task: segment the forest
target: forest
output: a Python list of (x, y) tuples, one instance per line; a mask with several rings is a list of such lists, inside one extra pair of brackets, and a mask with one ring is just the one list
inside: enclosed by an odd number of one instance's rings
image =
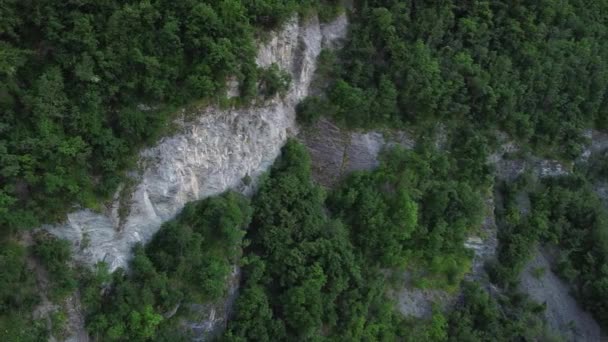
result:
[[(504, 194), (505, 204), (500, 213), (504, 225), (501, 229), (501, 245), (499, 250), (497, 264), (492, 266), (490, 272), (495, 282), (507, 287), (516, 287), (518, 276), (524, 265), (531, 257), (535, 246), (539, 244), (555, 245), (556, 249), (556, 263), (555, 268), (558, 274), (572, 285), (572, 290), (579, 301), (605, 328), (608, 324), (608, 270), (606, 262), (608, 261), (608, 210), (598, 195), (593, 190), (593, 182), (598, 179), (593, 175), (605, 172), (605, 155), (604, 162), (578, 168), (575, 174), (554, 179), (537, 180), (525, 175), (519, 179), (512, 186), (503, 185), (501, 190)], [(530, 197), (531, 209), (527, 214), (522, 214), (517, 202), (516, 195), (523, 193)]]
[[(80, 295), (88, 335), (96, 341), (189, 341), (193, 332), (183, 326), (195, 313), (192, 304), (222, 300), (235, 280), (240, 288), (226, 329), (214, 338), (221, 341), (386, 341), (468, 341), (561, 340), (544, 321), (545, 304), (532, 302), (518, 287), (521, 272), (538, 248), (550, 249), (555, 260), (554, 269), (584, 309), (590, 312), (603, 329), (608, 329), (608, 206), (596, 188), (608, 180), (608, 153), (592, 154), (587, 163), (579, 158), (586, 144), (585, 129), (607, 130), (608, 48), (608, 2), (564, 0), (481, 1), (356, 0), (343, 9), (339, 0), (182, 0), (67, 0), (8, 0), (0, 2), (0, 340), (35, 341), (66, 337), (67, 312), (58, 310), (47, 321), (31, 314), (40, 303), (65, 301), (73, 292)], [(129, 268), (110, 273), (104, 262), (91, 267), (74, 263), (70, 244), (34, 227), (63, 220), (73, 208), (101, 209), (135, 165), (138, 151), (170, 133), (177, 108), (213, 105), (249, 106), (289, 89), (289, 77), (275, 66), (263, 69), (255, 65), (256, 42), (293, 16), (319, 15), (325, 21), (345, 9), (349, 16), (349, 34), (340, 50), (323, 52), (319, 61), (318, 90), (297, 106), (297, 120), (307, 130), (321, 117), (351, 131), (406, 129), (417, 137), (414, 149), (392, 148), (382, 151), (377, 169), (348, 174), (330, 189), (315, 183), (306, 146), (290, 139), (251, 199), (232, 191), (188, 204), (176, 218), (167, 222), (148, 244), (135, 246)], [(394, 285), (387, 273), (407, 270), (418, 273), (417, 286), (459, 294), (458, 304), (446, 312), (436, 308), (426, 321), (403, 317), (387, 294)], [(522, 155), (556, 159), (569, 167), (568, 175), (542, 179), (527, 172), (514, 180), (499, 180), (488, 160), (498, 146), (498, 131), (523, 148)], [(479, 229), (485, 214), (484, 199), (491, 193), (502, 200), (494, 211), (499, 229), (497, 259), (487, 265), (488, 282), (467, 281), (473, 253), (463, 246), (467, 237)], [(227, 79), (238, 80), (240, 96), (226, 102)], [(527, 198), (530, 207), (522, 210), (521, 197)], [(36, 277), (39, 273), (47, 275), (43, 285)], [(437, 144), (437, 131), (446, 142)]]
[(371, 0), (359, 2), (353, 17), (349, 40), (328, 69), (330, 81), (325, 99), (308, 100), (304, 117), (313, 115), (317, 110), (351, 127), (397, 127), (417, 125), (434, 125), (437, 121), (453, 125), (464, 122), (474, 126), (476, 130), (499, 129), (541, 153), (571, 159), (578, 155), (584, 139), (580, 136), (582, 129), (590, 127), (606, 128), (606, 91), (608, 83), (606, 38), (608, 34), (605, 19), (597, 14), (606, 12), (608, 5), (605, 1), (522, 0), (514, 4), (509, 1), (424, 1)]
[[(258, 340), (262, 341), (299, 339), (443, 341), (464, 339), (483, 340), (491, 336), (505, 340), (551, 336), (539, 319), (542, 306), (529, 302), (514, 291), (497, 298), (491, 297), (475, 283), (464, 283), (466, 305), (448, 314), (437, 311), (429, 322), (408, 321), (397, 312), (385, 294), (391, 283), (381, 271), (389, 267), (400, 269), (406, 265), (428, 269), (426, 287), (456, 289), (468, 270), (461, 267), (470, 256), (463, 246), (466, 233), (481, 220), (480, 186), (435, 176), (447, 173), (455, 160), (429, 146), (413, 151), (398, 149), (387, 152), (379, 170), (354, 174), (330, 194), (315, 184), (311, 177), (310, 159), (304, 146), (292, 140), (283, 149), (283, 153), (251, 201), (233, 192), (189, 204), (176, 219), (165, 224), (148, 245), (135, 247), (129, 273), (119, 270), (110, 275), (102, 262), (93, 269), (75, 270), (69, 263), (69, 250), (63, 241), (47, 236), (39, 237), (33, 252), (52, 273), (52, 293), (61, 298), (78, 286), (86, 312), (87, 330), (94, 339), (107, 341), (144, 340), (172, 341), (189, 339), (189, 331), (178, 328), (190, 312), (187, 303), (202, 302), (222, 298), (226, 293), (232, 266), (241, 265), (243, 279), (228, 328), (221, 340), (232, 341)], [(12, 306), (4, 308), (11, 317), (26, 303), (36, 304), (31, 275), (25, 272), (18, 279), (5, 278), (16, 274), (3, 272), (4, 282), (21, 286), (17, 293), (7, 288), (3, 298)], [(25, 325), (28, 319), (15, 323), (1, 317), (0, 322), (14, 325), (5, 337), (26, 341), (45, 335), (43, 322), (36, 336)], [(447, 222), (456, 222), (455, 229), (446, 229)], [(387, 191), (387, 182), (393, 184), (395, 191)]]
[[(277, 27), (297, 12), (305, 14), (320, 5), (316, 0), (197, 1), (141, 0), (118, 1), (114, 0), (27, 1), (7, 0), (0, 4), (0, 206), (0, 225), (3, 234), (59, 220), (73, 204), (95, 208), (112, 194), (123, 178), (123, 172), (134, 165), (138, 149), (153, 142), (169, 131), (172, 114), (180, 106), (213, 101), (224, 96), (228, 77), (236, 77), (240, 87), (240, 103), (247, 104), (260, 93), (267, 96), (281, 87), (276, 70), (259, 70), (254, 61), (256, 53), (255, 39), (263, 30)], [(332, 14), (332, 1), (327, 1), (322, 12)]]
[[(310, 160), (303, 146), (291, 141), (285, 147), (281, 158), (273, 167), (269, 177), (253, 200), (254, 210), (252, 224), (247, 236), (251, 243), (245, 250), (243, 291), (236, 302), (234, 317), (229, 323), (225, 339), (229, 341), (261, 341), (314, 339), (366, 341), (370, 340), (441, 341), (484, 340), (491, 338), (507, 341), (550, 336), (538, 315), (543, 308), (522, 298), (516, 299), (517, 293), (507, 294), (500, 301), (510, 302), (503, 307), (476, 284), (465, 283), (465, 305), (447, 315), (437, 311), (429, 322), (409, 322), (398, 313), (385, 294), (390, 284), (381, 270), (406, 264), (425, 265), (429, 270), (430, 287), (444, 287), (460, 283), (466, 270), (459, 269), (465, 254), (463, 242), (468, 225), (480, 224), (480, 194), (468, 184), (430, 176), (448, 171), (453, 161), (439, 151), (429, 150), (412, 151), (396, 150), (390, 152), (377, 171), (358, 173), (346, 180), (342, 186), (325, 197), (330, 210), (329, 217), (323, 211), (324, 192), (310, 179)], [(444, 193), (455, 200), (434, 201), (429, 205), (427, 191), (435, 196), (442, 196), (426, 187), (451, 188)], [(458, 222), (452, 229), (445, 229), (446, 222)], [(393, 181), (394, 188), (385, 186)]]

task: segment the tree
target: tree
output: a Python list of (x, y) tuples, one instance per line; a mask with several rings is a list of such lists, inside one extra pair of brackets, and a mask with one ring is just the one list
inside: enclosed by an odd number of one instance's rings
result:
[(136, 341), (145, 341), (155, 336), (155, 331), (158, 325), (162, 320), (162, 316), (154, 312), (151, 306), (147, 304), (144, 308), (142, 312), (134, 311), (131, 312), (130, 319), (128, 325), (131, 332), (132, 330), (132, 337), (134, 337)]
[(301, 285), (293, 286), (286, 291), (282, 300), (284, 302), (285, 318), (285, 322), (288, 327), (297, 332), (297, 335), (306, 338), (318, 333), (317, 329), (321, 328), (323, 311), (323, 299), (321, 292), (327, 280), (319, 264), (313, 266), (307, 271), (308, 278), (303, 281)]

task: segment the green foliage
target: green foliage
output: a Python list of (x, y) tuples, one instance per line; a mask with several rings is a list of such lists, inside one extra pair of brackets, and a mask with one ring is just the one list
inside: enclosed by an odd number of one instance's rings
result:
[(465, 283), (463, 287), (463, 303), (449, 315), (447, 333), (450, 341), (503, 341), (526, 340), (548, 340), (552, 337), (548, 332), (548, 328), (544, 326), (541, 314), (544, 310), (544, 306), (534, 303), (517, 293), (510, 293), (492, 296), (486, 291), (473, 283)]
[(330, 0), (324, 1), (319, 2), (316, 6), (318, 15), (320, 22), (325, 23), (329, 22), (335, 18), (341, 13), (345, 10), (342, 6), (344, 2), (340, 0)]
[(363, 254), (372, 262), (377, 262), (381, 265), (390, 266), (397, 265), (405, 257), (405, 244), (410, 240), (413, 233), (418, 227), (418, 205), (411, 198), (406, 189), (402, 188), (384, 192), (378, 191), (384, 180), (375, 181), (371, 174), (362, 173), (353, 175), (344, 185), (341, 191), (331, 199), (332, 207), (341, 211), (340, 215), (352, 228), (351, 232), (354, 243)]
[[(498, 263), (492, 267), (491, 272), (495, 280), (504, 285), (516, 286), (519, 274), (539, 243), (555, 244), (559, 253), (555, 267), (558, 273), (572, 285), (574, 292), (584, 307), (592, 313), (604, 327), (608, 322), (608, 292), (605, 285), (608, 281), (608, 270), (605, 265), (608, 260), (608, 230), (607, 226), (608, 212), (592, 189), (587, 178), (576, 172), (576, 174), (553, 179), (545, 179), (536, 186), (531, 186), (530, 181), (520, 180), (511, 185), (503, 185), (501, 191), (505, 208), (496, 208), (501, 224)], [(515, 197), (522, 194), (530, 196), (532, 208), (528, 215), (520, 215)], [(590, 175), (596, 174), (593, 167), (598, 163), (592, 162), (592, 168), (586, 170)]]
[[(34, 244), (29, 250), (17, 243), (9, 240), (1, 240), (0, 248), (0, 341), (40, 341), (47, 340), (51, 334), (56, 338), (62, 338), (67, 318), (64, 311), (60, 309), (48, 312), (48, 322), (45, 316), (33, 318), (34, 311), (41, 298), (39, 291), (47, 291), (42, 295), (47, 297), (54, 303), (59, 303), (76, 288), (77, 283), (74, 272), (70, 264), (71, 254), (69, 243), (42, 232), (35, 232), (34, 237)], [(48, 288), (45, 279), (42, 283), (37, 283), (37, 279), (48, 277)], [(35, 266), (39, 262), (43, 268)]]
[(576, 295), (587, 309), (592, 312), (603, 326), (608, 326), (608, 247), (608, 211), (590, 187), (582, 179), (573, 177), (546, 182), (546, 187), (532, 198), (534, 214), (546, 222), (547, 230), (543, 236), (545, 240), (555, 242), (560, 248), (559, 262), (557, 266), (559, 273), (573, 284)]
[(499, 229), (498, 234), (499, 242), (497, 261), (489, 265), (489, 272), (493, 281), (505, 287), (517, 287), (519, 276), (525, 265), (532, 256), (541, 238), (547, 231), (546, 220), (532, 213), (528, 215), (523, 214), (520, 207), (521, 197), (525, 198), (534, 188), (532, 178), (523, 175), (511, 183), (503, 181), (496, 185), (496, 196), (501, 199), (501, 205), (496, 207), (495, 212)]
[(608, 179), (608, 150), (603, 150), (602, 152), (596, 153), (591, 154), (588, 163), (584, 164), (578, 164), (577, 166), (579, 170), (578, 171), (583, 174), (588, 179), (592, 181), (600, 181)]
[(67, 327), (69, 317), (68, 317), (66, 312), (62, 308), (51, 313), (50, 314), (51, 324), (52, 328), (51, 331), (51, 335), (57, 339), (68, 339), (67, 332)]
[(32, 320), (29, 313), (21, 313), (14, 312), (9, 315), (0, 314), (0, 337), (3, 341), (36, 342), (48, 340), (48, 334), (45, 323), (41, 320)]
[(344, 122), (353, 127), (360, 127), (371, 121), (369, 110), (370, 104), (370, 97), (363, 89), (352, 86), (348, 83), (340, 79), (331, 90), (331, 91), (328, 95), (330, 100), (336, 109), (334, 115), (339, 118), (342, 118)]
[(12, 241), (0, 241), (0, 339), (4, 341), (39, 341), (46, 338), (46, 325), (42, 322), (34, 321), (32, 315), (32, 310), (39, 300), (38, 292), (33, 272), (26, 263), (26, 254), (27, 250), (22, 246)]
[(38, 297), (35, 288), (35, 280), (31, 271), (26, 264), (25, 258), (26, 252), (25, 248), (14, 242), (8, 241), (2, 241), (0, 251), (0, 313), (4, 314), (13, 309), (19, 308), (26, 312), (34, 306), (38, 301)]
[(334, 110), (328, 101), (324, 99), (319, 97), (315, 97), (311, 96), (306, 98), (298, 104), (296, 108), (297, 118), (298, 122), (303, 125), (310, 125), (315, 122), (323, 115), (331, 116)]
[[(82, 297), (88, 312), (87, 327), (92, 336), (106, 340), (127, 340), (144, 341), (156, 337), (159, 330), (165, 335), (173, 322), (163, 319), (163, 315), (183, 303), (201, 303), (221, 298), (225, 293), (227, 281), (233, 266), (238, 261), (244, 230), (251, 218), (251, 209), (248, 202), (243, 196), (229, 192), (216, 197), (188, 204), (177, 218), (164, 224), (148, 245), (135, 247), (129, 275), (119, 269), (109, 279), (105, 265), (101, 264), (92, 272), (88, 272), (82, 281), (83, 286)], [(105, 293), (99, 297), (100, 290)]]
[(257, 0), (253, 1), (247, 1), (246, 6), (251, 17), (251, 19), (254, 23), (263, 27), (272, 28), (277, 26), (286, 21), (294, 11), (298, 8), (297, 1), (291, 0)]
[(269, 301), (263, 287), (254, 285), (246, 287), (239, 296), (235, 309), (236, 313), (232, 320), (231, 325), (238, 325), (236, 328), (232, 326), (225, 338), (229, 341), (246, 341), (251, 340), (268, 341), (277, 340), (285, 336), (284, 326), (282, 322), (273, 320), (273, 315), (272, 310), (269, 305)]
[[(230, 323), (225, 338), (229, 341), (318, 339), (322, 336), (338, 340), (394, 340), (408, 336), (400, 316), (394, 312), (394, 306), (386, 297), (387, 286), (381, 269), (401, 264), (407, 260), (420, 260), (431, 267), (430, 286), (456, 287), (469, 263), (463, 244), (465, 233), (479, 222), (482, 209), (479, 178), (472, 184), (451, 179), (463, 168), (446, 154), (426, 145), (415, 151), (396, 149), (384, 153), (379, 170), (355, 173), (328, 197), (329, 213), (324, 210), (325, 195), (310, 179), (310, 160), (304, 146), (289, 140), (253, 202), (255, 208), (251, 227), (247, 237), (253, 242), (246, 250), (242, 296), (237, 299), (234, 319)], [(446, 321), (439, 314), (432, 330), (422, 333), (429, 340), (446, 339)], [(443, 192), (447, 193), (444, 202), (436, 199)], [(427, 199), (425, 194), (434, 190), (434, 197)], [(435, 231), (435, 238), (429, 238), (428, 231)], [(454, 223), (449, 228), (445, 222)]]
[(285, 95), (289, 87), (291, 81), (291, 77), (289, 73), (283, 70), (280, 70), (276, 64), (272, 64), (269, 68), (263, 69), (259, 77), (262, 86), (261, 89), (261, 93), (267, 98), (277, 94), (281, 96)]
[(405, 340), (406, 341), (417, 342), (415, 341), (432, 342), (436, 341), (439, 342), (448, 340), (448, 322), (446, 316), (438, 309), (434, 307), (432, 315), (429, 320), (415, 320), (411, 322), (407, 322), (407, 328), (409, 329), (409, 333)]
[[(448, 315), (435, 311), (431, 319), (425, 322), (407, 322), (394, 312), (394, 305), (386, 297), (387, 286), (378, 266), (385, 267), (404, 255), (419, 253), (420, 258), (427, 258), (431, 272), (454, 277), (452, 286), (461, 279), (460, 262), (457, 251), (462, 251), (463, 232), (453, 234), (444, 229), (441, 234), (446, 236), (438, 250), (433, 249), (434, 240), (428, 238), (428, 225), (441, 219), (449, 223), (463, 221), (456, 229), (479, 223), (481, 209), (480, 196), (467, 181), (457, 182), (451, 176), (459, 173), (457, 164), (446, 154), (425, 146), (413, 151), (398, 149), (385, 153), (378, 171), (356, 173), (330, 196), (330, 214), (335, 212), (344, 223), (331, 219), (323, 209), (324, 193), (310, 180), (310, 160), (303, 146), (289, 140), (253, 201), (255, 208), (251, 227), (247, 236), (252, 242), (245, 251), (242, 291), (235, 304), (235, 312), (224, 337), (226, 341), (335, 340), (474, 341), (496, 339), (503, 341), (543, 338), (547, 336), (540, 314), (543, 308), (516, 294), (497, 299), (474, 285), (466, 285), (463, 300), (454, 312)], [(435, 278), (433, 282), (440, 283), (446, 280)], [(442, 191), (447, 198), (442, 200)]]
[(355, 256), (354, 247), (349, 239), (348, 228), (339, 221), (330, 219), (324, 211), (324, 192), (310, 179), (310, 160), (304, 146), (290, 140), (254, 199), (254, 214), (248, 237), (252, 242), (247, 249), (243, 274), (244, 280), (241, 296), (237, 299), (234, 318), (230, 321), (225, 338), (230, 341), (259, 340), (263, 341), (280, 340), (318, 339), (323, 335), (340, 340), (390, 340), (395, 338), (397, 317), (384, 297), (384, 284), (380, 272), (368, 268), (365, 262)]
[(224, 96), (228, 77), (236, 77), (242, 88), (242, 103), (246, 102), (259, 94), (267, 96), (285, 91), (288, 85), (285, 74), (272, 67), (258, 75), (254, 38), (257, 29), (275, 28), (299, 11), (320, 6), (320, 1), (271, 0), (173, 1), (110, 0), (99, 3), (88, 0), (72, 2), (50, 1), (11, 1), (0, 5), (0, 205), (0, 226), (4, 232), (31, 227), (45, 221), (57, 221), (72, 204), (92, 205), (113, 193), (121, 179), (122, 171), (131, 166), (137, 149), (155, 140), (167, 130), (174, 107), (193, 101)]
[[(437, 151), (431, 146), (422, 145), (416, 150), (393, 149), (383, 154), (381, 166), (375, 171), (356, 173), (347, 179), (344, 183), (329, 199), (329, 205), (351, 228), (351, 234), (354, 244), (370, 263), (385, 267), (390, 266), (402, 265), (409, 260), (419, 260), (441, 272), (456, 269), (446, 264), (451, 259), (460, 260), (467, 255), (463, 247), (463, 243), (468, 231), (480, 224), (483, 210), (478, 182), (466, 179), (458, 180), (459, 168), (458, 160), (450, 158), (448, 154)], [(458, 279), (454, 276), (450, 284), (457, 285)], [(444, 262), (438, 261), (440, 256)]]
[(120, 270), (113, 273), (111, 287), (104, 283), (97, 283), (102, 277), (90, 277), (83, 282), (87, 294), (96, 291), (98, 297), (101, 290), (105, 289), (103, 297), (99, 298), (85, 296), (85, 302), (87, 306), (87, 329), (93, 338), (113, 341), (129, 340), (143, 341), (154, 335), (155, 329), (162, 319), (159, 313), (166, 311), (168, 306), (176, 303), (179, 295), (178, 291), (171, 288), (166, 275), (158, 273), (139, 245), (135, 250), (131, 265), (132, 273), (129, 277)]
[(427, 288), (442, 289), (453, 293), (460, 289), (460, 284), (465, 275), (471, 271), (471, 255), (465, 250), (457, 254), (448, 254), (444, 255), (440, 254), (434, 256), (428, 260), (415, 260), (413, 265), (412, 280), (413, 285), (420, 288)]
[(33, 248), (33, 253), (44, 267), (51, 281), (51, 287), (50, 294), (53, 299), (60, 300), (71, 293), (76, 289), (77, 283), (76, 276), (73, 269), (70, 264), (71, 260), (71, 251), (69, 241), (60, 239), (43, 232), (40, 232), (35, 235), (35, 244)]
[[(109, 276), (105, 264), (83, 274), (81, 292), (87, 311), (87, 329), (96, 340), (174, 340), (174, 321), (163, 316), (182, 303), (212, 301), (225, 295), (227, 281), (245, 246), (242, 289), (225, 337), (229, 341), (262, 340), (411, 340), (415, 341), (534, 340), (547, 337), (537, 315), (542, 309), (516, 294), (495, 298), (477, 287), (466, 285), (462, 304), (448, 317), (436, 310), (429, 322), (409, 330), (385, 297), (386, 283), (380, 269), (406, 265), (421, 272), (418, 286), (455, 289), (468, 267), (469, 255), (462, 245), (467, 233), (479, 225), (483, 209), (481, 194), (489, 182), (487, 129), (498, 128), (535, 147), (570, 158), (581, 152), (581, 129), (594, 125), (607, 127), (605, 94), (608, 83), (607, 27), (597, 14), (608, 10), (605, 4), (563, 0), (524, 1), (514, 5), (505, 1), (435, 2), (377, 0), (356, 2), (350, 35), (341, 55), (323, 52), (317, 86), (327, 87), (327, 96), (309, 97), (297, 106), (298, 121), (308, 126), (324, 114), (350, 127), (417, 125), (420, 130), (441, 120), (447, 124), (446, 145), (439, 149), (423, 137), (415, 150), (393, 149), (384, 153), (378, 170), (352, 174), (329, 196), (310, 179), (310, 160), (303, 146), (290, 140), (251, 204), (243, 196), (228, 193), (186, 206), (176, 220), (166, 223), (147, 247), (135, 246), (130, 274), (120, 270)], [(195, 100), (224, 96), (227, 78), (237, 77), (243, 104), (258, 96), (284, 95), (290, 84), (289, 75), (274, 65), (262, 70), (255, 65), (254, 37), (258, 29), (277, 28), (296, 12), (322, 6), (321, 21), (338, 14), (338, 1), (254, 0), (192, 1), (82, 1), (64, 3), (48, 1), (9, 1), (0, 6), (0, 220), (3, 234), (60, 217), (72, 202), (88, 205), (113, 192), (138, 148), (157, 139), (170, 122), (170, 108)], [(606, 210), (583, 178), (574, 177), (547, 182), (532, 195), (532, 213), (523, 216), (515, 202), (519, 186), (500, 189), (505, 205), (498, 209), (501, 245), (492, 275), (501, 285), (513, 285), (536, 243), (549, 241), (560, 246), (559, 273), (572, 282), (576, 294), (604, 325), (608, 324), (608, 239)], [(30, 313), (37, 300), (34, 280), (25, 262), (25, 249), (15, 243), (3, 241), (0, 250), (0, 331), (3, 340), (41, 340), (45, 325), (32, 320)], [(32, 251), (51, 276), (51, 297), (59, 299), (76, 289), (68, 242), (38, 234)], [(605, 155), (588, 171), (591, 178), (606, 176)], [(244, 244), (245, 229), (252, 223)]]
[(500, 128), (513, 136), (542, 150), (570, 158), (577, 156), (584, 140), (580, 135), (582, 129), (596, 124), (606, 128), (604, 95), (608, 86), (608, 50), (606, 44), (608, 33), (604, 20), (596, 15), (607, 9), (605, 3), (597, 2), (589, 5), (573, 0), (524, 1), (513, 4), (507, 1), (472, 1), (467, 2), (374, 0), (356, 2), (349, 37), (337, 63), (333, 81), (328, 86), (329, 101), (337, 108), (333, 116), (344, 124), (352, 127), (389, 126), (433, 123), (437, 121), (470, 123), (477, 130)]
[(539, 267), (532, 270), (531, 273), (533, 277), (540, 280), (544, 275), (546, 273), (546, 269), (543, 267)]
[(158, 271), (165, 273), (172, 281), (173, 288), (190, 288), (190, 292), (184, 289), (185, 293), (197, 293), (199, 298), (191, 298), (187, 300), (203, 301), (221, 297), (224, 293), (224, 289), (227, 278), (240, 253), (241, 242), (244, 235), (244, 229), (250, 221), (251, 210), (246, 199), (239, 195), (230, 192), (221, 196), (212, 198), (196, 203), (188, 204), (183, 210), (178, 220), (167, 223), (155, 236), (146, 248), (146, 253)]

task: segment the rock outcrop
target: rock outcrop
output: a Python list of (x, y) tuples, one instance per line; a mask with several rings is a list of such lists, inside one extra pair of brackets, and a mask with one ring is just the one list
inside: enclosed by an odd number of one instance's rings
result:
[(238, 266), (234, 266), (233, 270), (228, 280), (227, 288), (227, 292), (225, 297), (215, 301), (201, 304), (195, 303), (186, 304), (182, 305), (187, 313), (184, 318), (180, 319), (182, 328), (189, 333), (193, 341), (201, 341), (212, 340), (220, 335), (226, 328), (228, 321), (232, 314), (233, 307), (239, 293), (240, 269)]
[(311, 156), (313, 178), (320, 184), (327, 187), (333, 187), (341, 177), (355, 171), (375, 169), (379, 164), (378, 158), (381, 151), (386, 148), (397, 145), (410, 149), (415, 145), (414, 139), (406, 132), (402, 131), (382, 132), (378, 131), (360, 132), (350, 131), (339, 127), (327, 119), (323, 118), (316, 122), (313, 126), (306, 129), (298, 137), (307, 148)]
[[(260, 46), (256, 62), (263, 67), (276, 63), (280, 68), (289, 72), (292, 77), (291, 87), (285, 96), (277, 97), (249, 108), (224, 110), (213, 106), (203, 110), (192, 120), (181, 119), (176, 121), (179, 133), (163, 139), (155, 146), (140, 152), (140, 170), (135, 179), (132, 193), (123, 201), (118, 193), (109, 209), (102, 214), (85, 209), (68, 214), (67, 222), (58, 225), (43, 227), (50, 232), (73, 243), (75, 260), (89, 264), (106, 261), (112, 271), (119, 267), (126, 267), (134, 244), (148, 241), (164, 222), (173, 218), (188, 202), (218, 194), (229, 189), (235, 189), (245, 192), (251, 190), (256, 178), (268, 169), (278, 155), (285, 141), (297, 133), (295, 121), (295, 105), (306, 96), (316, 68), (316, 60), (323, 47), (332, 47), (346, 34), (347, 17), (343, 14), (330, 24), (320, 24), (315, 16), (302, 23), (296, 19), (289, 21), (282, 30), (272, 33), (269, 40)], [(244, 177), (253, 180), (252, 184), (245, 184)]]
[[(393, 132), (387, 135), (377, 131), (361, 132), (352, 132), (341, 128), (326, 119), (321, 119), (311, 128), (301, 133), (300, 138), (307, 147), (311, 155), (313, 167), (313, 175), (316, 181), (328, 187), (334, 186), (341, 177), (355, 170), (370, 170), (378, 166), (378, 154), (385, 148), (397, 144), (410, 149), (415, 145), (415, 140), (405, 132)], [(593, 317), (579, 307), (568, 288), (552, 271), (542, 254), (538, 253), (522, 273), (522, 283), (520, 288), (534, 299), (547, 305), (546, 319), (549, 326), (571, 340), (581, 340), (598, 341), (601, 332)], [(570, 173), (570, 167), (555, 160), (544, 159), (533, 156), (519, 157), (520, 148), (505, 135), (499, 134), (500, 146), (497, 151), (488, 157), (488, 164), (492, 165), (498, 180), (512, 181), (525, 172), (530, 172), (533, 177), (541, 178), (562, 176)], [(469, 237), (465, 242), (465, 246), (474, 252), (471, 271), (466, 275), (466, 279), (480, 281), (490, 287), (484, 267), (485, 263), (495, 258), (498, 245), (498, 229), (494, 212), (498, 199), (493, 189), (489, 189), (484, 201), (486, 213), (479, 234)], [(450, 307), (457, 300), (458, 293), (451, 294), (441, 290), (416, 288), (403, 281), (401, 286), (391, 289), (389, 295), (395, 300), (397, 309), (406, 317), (426, 318), (430, 317), (434, 303), (444, 308)], [(586, 134), (589, 139), (589, 144), (584, 150), (580, 159), (585, 162), (592, 153), (597, 153), (608, 148), (608, 135), (590, 129)], [(538, 278), (532, 277), (531, 270), (536, 267), (543, 267), (547, 271), (544, 275)], [(608, 184), (604, 187), (595, 187), (600, 194), (608, 193)], [(445, 145), (439, 133), (437, 146)], [(527, 195), (521, 198), (530, 207)], [(530, 210), (522, 205), (521, 211)]]
[(602, 341), (601, 329), (591, 314), (585, 311), (571, 294), (570, 287), (552, 271), (552, 265), (546, 257), (544, 253), (539, 248), (536, 252), (533, 258), (525, 267), (520, 276), (520, 290), (526, 293), (534, 300), (539, 303), (543, 303), (546, 307), (544, 315), (548, 324), (551, 329), (557, 332), (568, 341)]
[[(572, 294), (571, 287), (556, 274), (552, 269), (555, 265), (548, 256), (547, 248), (539, 246), (531, 260), (527, 262), (520, 276), (519, 290), (529, 295), (531, 299), (546, 306), (544, 316), (549, 328), (553, 331), (557, 332), (568, 341), (601, 341), (605, 339), (602, 334), (602, 330), (591, 314), (581, 307)], [(491, 158), (496, 170), (496, 174), (499, 179), (510, 181), (515, 179), (525, 172), (529, 172), (532, 177), (539, 178), (559, 177), (571, 173), (571, 166), (564, 165), (560, 161), (543, 159), (533, 156), (526, 158), (507, 158), (508, 155), (518, 152), (519, 148), (511, 143), (504, 143), (500, 151)], [(593, 130), (588, 130), (585, 134), (588, 142), (577, 161), (582, 162), (587, 162), (593, 154), (602, 152), (608, 148), (608, 134)], [(530, 200), (527, 192), (523, 191), (517, 195), (517, 204), (521, 215), (527, 215), (530, 210)], [(603, 187), (597, 185), (593, 188), (602, 197)], [(494, 201), (501, 201), (497, 197)]]

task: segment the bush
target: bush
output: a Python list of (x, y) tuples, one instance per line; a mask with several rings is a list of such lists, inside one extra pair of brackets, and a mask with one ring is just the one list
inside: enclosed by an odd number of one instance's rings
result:
[[(101, 264), (92, 272), (87, 272), (83, 280), (82, 296), (88, 312), (87, 327), (91, 334), (101, 339), (116, 340), (134, 339), (140, 341), (152, 339), (160, 332), (165, 337), (171, 330), (175, 339), (179, 331), (174, 325), (177, 319), (169, 320), (163, 319), (164, 314), (173, 310), (182, 303), (204, 303), (218, 299), (225, 295), (228, 277), (239, 258), (244, 230), (251, 218), (251, 208), (247, 199), (239, 194), (228, 192), (221, 195), (188, 204), (177, 218), (164, 224), (146, 247), (136, 245), (130, 266), (131, 272), (127, 275), (121, 270), (116, 271), (109, 280), (106, 266)], [(98, 297), (101, 290), (105, 295)]]
[(279, 68), (276, 64), (272, 64), (271, 66), (266, 69), (263, 69), (260, 74), (261, 92), (266, 98), (268, 98), (278, 94), (281, 96), (285, 95), (289, 89), (291, 81), (291, 76), (288, 72), (279, 69)]
[(39, 301), (38, 290), (33, 272), (26, 263), (26, 248), (12, 241), (1, 240), (0, 245), (0, 340), (7, 341), (39, 341), (46, 338), (46, 323), (33, 320), (32, 310)]
[(59, 239), (44, 232), (38, 232), (35, 236), (35, 244), (33, 248), (34, 255), (38, 258), (39, 262), (43, 265), (51, 281), (51, 289), (50, 294), (53, 299), (59, 300), (72, 293), (77, 288), (77, 281), (75, 273), (71, 265), (71, 247), (69, 241), (65, 240)]
[(542, 313), (545, 309), (517, 293), (508, 293), (502, 296), (493, 296), (474, 283), (465, 283), (463, 287), (463, 299), (461, 303), (449, 316), (447, 333), (450, 341), (480, 341), (491, 340), (502, 341), (525, 340), (547, 340), (550, 334), (544, 325)]
[(333, 116), (333, 109), (328, 101), (324, 99), (319, 97), (312, 96), (306, 98), (299, 103), (296, 108), (297, 119), (299, 123), (306, 126), (314, 124), (321, 116)]

